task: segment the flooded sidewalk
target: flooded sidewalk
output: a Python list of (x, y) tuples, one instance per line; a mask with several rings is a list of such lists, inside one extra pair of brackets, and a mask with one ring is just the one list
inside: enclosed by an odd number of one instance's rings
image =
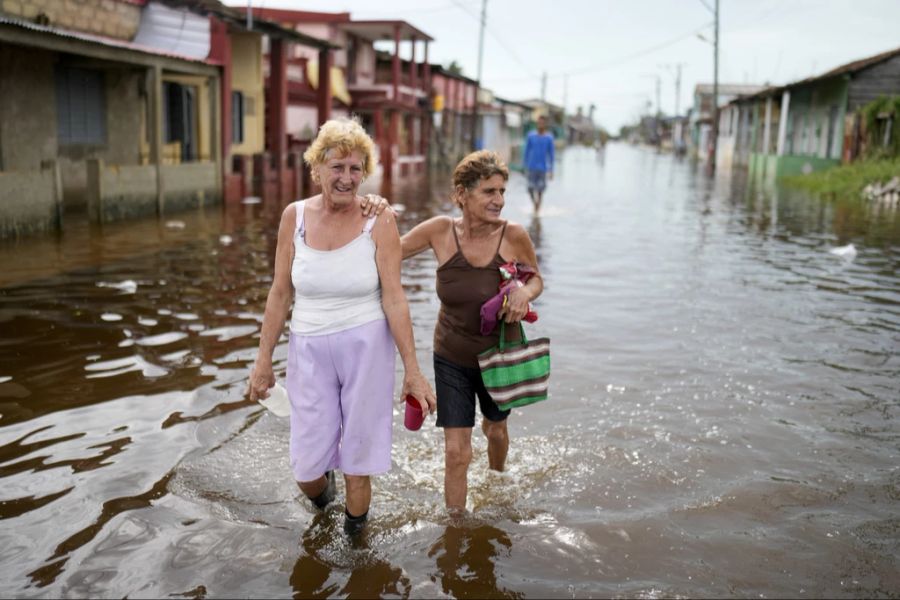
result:
[[(900, 213), (856, 200), (828, 202), (735, 179), (710, 179), (688, 161), (623, 144), (609, 144), (602, 154), (584, 147), (565, 151), (539, 216), (533, 215), (522, 175), (511, 176), (503, 216), (526, 226), (535, 244), (547, 288), (535, 304), (541, 319), (526, 332), (553, 339), (551, 400), (516, 411), (510, 419), (509, 472), (489, 474), (483, 438), (476, 427), (467, 519), (451, 521), (442, 510), (443, 436), (430, 420), (418, 433), (404, 430), (396, 408), (394, 469), (375, 481), (367, 548), (350, 548), (341, 537), (340, 506), (320, 516), (299, 500), (288, 463), (288, 423), (243, 397), (272, 273), (279, 209), (263, 205), (211, 208), (97, 229), (74, 227), (59, 235), (0, 246), (0, 251), (0, 453), (0, 595), (16, 597), (268, 597), (272, 596), (455, 597), (891, 597), (900, 593), (897, 501), (900, 496), (900, 409), (896, 391), (900, 368)], [(431, 255), (404, 262), (403, 283), (409, 298), (420, 362), (430, 379), (433, 324), (438, 310)], [(447, 181), (395, 189), (402, 232), (431, 215), (453, 213)], [(286, 337), (273, 356), (278, 377), (286, 368)], [(853, 243), (853, 259), (828, 251)]]

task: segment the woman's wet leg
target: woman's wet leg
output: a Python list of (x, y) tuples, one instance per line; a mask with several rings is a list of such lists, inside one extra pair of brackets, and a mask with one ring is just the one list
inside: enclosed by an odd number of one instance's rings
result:
[(472, 458), (471, 436), (472, 428), (448, 427), (444, 429), (445, 435), (445, 501), (448, 509), (457, 510), (464, 510), (466, 506), (467, 488), (467, 471)]
[(346, 503), (344, 528), (345, 532), (352, 535), (360, 532), (366, 522), (371, 499), (371, 480), (369, 476), (357, 476), (345, 474), (346, 494)]
[(509, 445), (509, 438), (507, 424), (506, 420), (496, 422), (485, 418), (482, 421), (482, 430), (488, 441), (488, 459), (490, 469), (498, 471), (504, 471)]

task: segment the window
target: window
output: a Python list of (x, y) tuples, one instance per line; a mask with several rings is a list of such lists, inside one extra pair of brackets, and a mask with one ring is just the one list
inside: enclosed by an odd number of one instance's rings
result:
[(239, 144), (244, 142), (244, 118), (245, 110), (243, 93), (239, 91), (232, 91), (231, 116), (232, 143)]
[(171, 82), (164, 82), (164, 100), (163, 104), (164, 112), (164, 140), (166, 144), (178, 142), (180, 146), (180, 160), (185, 162), (197, 159), (196, 110), (196, 91), (194, 87)]
[(91, 144), (105, 144), (106, 138), (105, 100), (103, 76), (101, 72), (92, 70), (60, 67), (55, 71), (58, 137), (60, 145)]

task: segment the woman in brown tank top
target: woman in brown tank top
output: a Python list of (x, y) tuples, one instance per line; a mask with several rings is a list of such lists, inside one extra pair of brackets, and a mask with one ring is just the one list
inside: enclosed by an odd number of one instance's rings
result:
[[(467, 494), (467, 472), (472, 456), (471, 436), (474, 425), (476, 396), (483, 416), (482, 429), (488, 440), (489, 467), (500, 472), (504, 469), (509, 443), (506, 421), (510, 411), (501, 411), (493, 402), (484, 388), (477, 362), (477, 354), (499, 342), (499, 328), (486, 337), (480, 333), (480, 306), (497, 293), (501, 280), (498, 267), (509, 260), (538, 268), (534, 247), (528, 233), (521, 225), (503, 220), (501, 216), (509, 171), (496, 152), (478, 151), (467, 156), (457, 166), (453, 175), (454, 199), (462, 212), (461, 218), (435, 217), (420, 224), (401, 238), (403, 257), (407, 258), (429, 249), (434, 250), (438, 263), (436, 289), (441, 305), (434, 336), (435, 384), (438, 409), (437, 425), (445, 429), (445, 501), (449, 509), (465, 510)], [(543, 283), (539, 272), (511, 294), (503, 318), (508, 323), (518, 323), (528, 311), (528, 304), (543, 291)]]

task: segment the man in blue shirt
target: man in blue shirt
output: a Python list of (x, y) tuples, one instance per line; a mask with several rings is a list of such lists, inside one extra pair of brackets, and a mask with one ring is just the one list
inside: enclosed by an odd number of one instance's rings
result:
[(542, 115), (537, 118), (537, 131), (532, 131), (527, 135), (523, 156), (523, 160), (528, 182), (528, 190), (534, 205), (535, 215), (539, 212), (548, 175), (552, 181), (555, 153), (554, 136), (546, 130), (546, 117)]

